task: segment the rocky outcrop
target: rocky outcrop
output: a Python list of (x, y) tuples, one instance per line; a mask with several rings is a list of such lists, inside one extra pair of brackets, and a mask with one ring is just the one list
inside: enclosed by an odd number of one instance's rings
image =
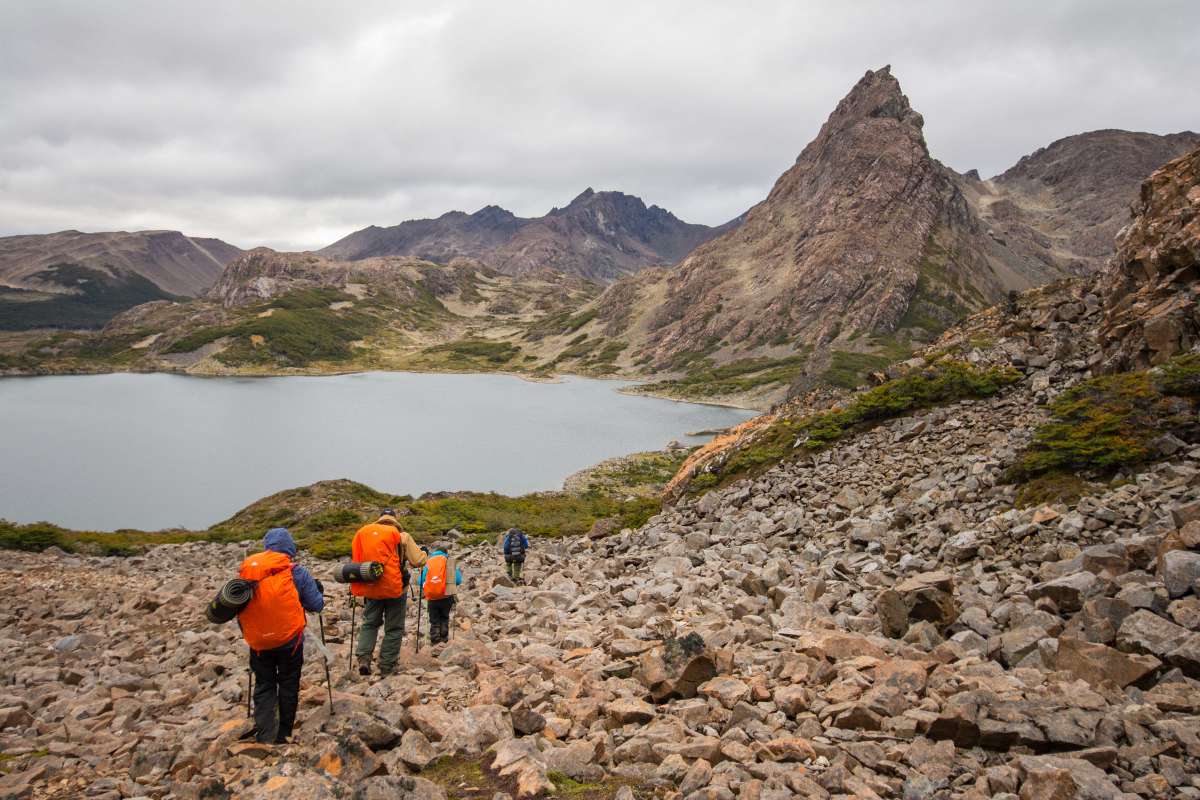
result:
[(457, 258), (469, 257), (505, 273), (517, 275), (550, 269), (605, 283), (652, 265), (673, 264), (698, 245), (735, 225), (737, 221), (716, 228), (685, 223), (657, 205), (646, 206), (640, 198), (614, 191), (596, 192), (589, 187), (568, 205), (537, 218), (521, 218), (498, 206), (488, 206), (472, 214), (449, 212), (436, 219), (411, 220), (389, 228), (372, 226), (351, 234), (320, 251), (322, 255), (339, 260), (357, 260), (377, 256), (410, 256), (445, 264)]
[(1110, 370), (1158, 364), (1200, 342), (1200, 323), (1196, 305), (1197, 281), (1200, 277), (1200, 148), (1164, 166), (1145, 181), (1134, 209), (1135, 219), (1118, 237), (1118, 250), (1104, 276), (1105, 323), (1101, 333)]

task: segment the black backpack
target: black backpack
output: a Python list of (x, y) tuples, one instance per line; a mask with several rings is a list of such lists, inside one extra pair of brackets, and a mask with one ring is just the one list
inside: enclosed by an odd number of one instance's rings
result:
[(523, 558), (525, 554), (524, 536), (519, 532), (515, 531), (507, 533), (504, 544), (504, 554), (516, 558)]

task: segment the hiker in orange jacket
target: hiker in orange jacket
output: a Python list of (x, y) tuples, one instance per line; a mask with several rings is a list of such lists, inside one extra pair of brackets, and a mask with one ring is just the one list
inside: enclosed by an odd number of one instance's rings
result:
[(402, 530), (394, 511), (387, 509), (376, 522), (364, 526), (356, 532), (352, 545), (352, 557), (355, 562), (372, 561), (382, 563), (384, 568), (383, 576), (374, 583), (351, 583), (351, 593), (364, 599), (363, 623), (354, 649), (360, 675), (369, 675), (379, 629), (382, 623), (384, 634), (379, 656), (379, 674), (386, 675), (395, 670), (404, 634), (408, 576), (407, 566), (420, 567), (426, 563), (427, 556), (408, 533)]
[(253, 695), (256, 740), (263, 743), (285, 743), (292, 735), (298, 703), (299, 686), (303, 663), (303, 638), (306, 620), (304, 611), (321, 612), (324, 606), (323, 588), (304, 567), (295, 564), (296, 544), (286, 528), (274, 528), (267, 533), (264, 540), (265, 551), (247, 557), (241, 564), (239, 578), (256, 582), (252, 598), (238, 615), (239, 628), (250, 649), (250, 663), (255, 683)]

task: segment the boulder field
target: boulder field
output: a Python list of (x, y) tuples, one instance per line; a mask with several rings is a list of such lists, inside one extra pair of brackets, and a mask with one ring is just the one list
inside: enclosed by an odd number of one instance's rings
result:
[[(494, 544), (456, 547), (467, 580), (447, 646), (415, 650), (407, 639), (399, 673), (380, 680), (347, 674), (350, 610), (345, 589), (331, 580), (335, 562), (300, 557), (327, 586), (325, 625), (333, 660), (332, 714), (319, 647), (309, 642), (296, 741), (277, 748), (246, 742), (247, 655), (235, 625), (211, 626), (203, 607), (256, 543), (163, 545), (133, 559), (61, 553), (7, 553), (0, 574), (6, 601), (0, 608), (0, 796), (18, 798), (418, 798), (519, 796), (712, 798), (1200, 798), (1200, 450), (1177, 442), (1169, 458), (1072, 503), (1018, 508), (1002, 474), (1047, 416), (1043, 405), (1099, 363), (1098, 348), (1079, 330), (1101, 318), (1100, 302), (1084, 285), (1029, 298), (1008, 333), (966, 349), (969, 361), (1017, 365), (1024, 379), (996, 397), (920, 411), (777, 465), (761, 475), (670, 506), (640, 529), (533, 542), (525, 586), (512, 586)], [(448, 763), (476, 764), (490, 789), (452, 776)], [(967, 326), (962, 340), (981, 341)]]

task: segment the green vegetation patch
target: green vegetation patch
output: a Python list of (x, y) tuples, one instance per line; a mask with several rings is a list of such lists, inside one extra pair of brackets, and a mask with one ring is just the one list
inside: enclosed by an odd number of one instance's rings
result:
[(178, 338), (165, 348), (164, 353), (188, 353), (223, 338), (230, 338), (232, 343), (215, 357), (228, 366), (273, 365), (284, 367), (301, 367), (317, 362), (345, 362), (354, 356), (353, 343), (364, 338), (380, 326), (375, 317), (354, 306), (337, 310), (331, 309), (329, 305), (340, 302), (356, 302), (354, 297), (332, 288), (316, 288), (295, 291), (272, 299), (269, 303), (248, 309), (250, 316), (230, 324), (203, 327)]
[(1200, 390), (1200, 356), (1190, 355), (1176, 358), (1156, 370), (1119, 373), (1091, 378), (1062, 393), (1048, 406), (1052, 419), (1038, 428), (1032, 441), (1005, 475), (1008, 481), (1021, 484), (1019, 503), (1033, 503), (1047, 496), (1046, 488), (1079, 481), (1078, 475), (1105, 478), (1121, 469), (1149, 463), (1161, 457), (1156, 441), (1168, 433), (1189, 442), (1200, 438), (1196, 413)]
[[(419, 776), (440, 786), (445, 792), (448, 800), (489, 800), (498, 795), (517, 796), (516, 777), (502, 777), (491, 767), (490, 756), (486, 755), (480, 760), (458, 756), (444, 756), (420, 772)], [(636, 782), (620, 777), (608, 777), (598, 782), (580, 782), (556, 770), (546, 774), (555, 789), (544, 796), (569, 800), (610, 800), (622, 787), (630, 786), (638, 797), (651, 795), (640, 790)]]
[(695, 399), (744, 393), (763, 387), (789, 383), (803, 373), (808, 360), (807, 352), (780, 359), (754, 358), (737, 360), (721, 366), (714, 366), (707, 358), (703, 364), (690, 370), (683, 378), (646, 384), (640, 387), (642, 391)]
[(831, 353), (830, 366), (821, 374), (821, 379), (831, 385), (848, 389), (855, 389), (864, 384), (869, 374), (886, 368), (895, 361), (890, 355), (836, 350)]
[(480, 339), (466, 339), (426, 348), (423, 353), (445, 363), (449, 366), (466, 368), (483, 365), (493, 367), (506, 365), (521, 354), (521, 349), (511, 343)]
[(577, 480), (573, 479), (569, 482), (568, 489), (578, 494), (602, 493), (622, 497), (632, 495), (657, 496), (678, 471), (695, 448), (680, 448), (675, 450), (641, 452), (603, 463), (579, 475)]
[(350, 480), (335, 480), (284, 491), (261, 500), (207, 530), (151, 532), (132, 530), (112, 532), (75, 531), (46, 523), (19, 525), (0, 520), (0, 549), (39, 551), (55, 546), (67, 551), (106, 555), (133, 555), (160, 544), (194, 541), (238, 541), (259, 539), (272, 527), (288, 527), (300, 547), (323, 559), (348, 557), (353, 533), (387, 507), (397, 509), (404, 528), (421, 541), (432, 541), (453, 528), (474, 536), (465, 543), (484, 541), (515, 525), (533, 536), (554, 537), (586, 534), (598, 519), (616, 517), (622, 527), (637, 527), (662, 509), (660, 501), (651, 497), (628, 498), (615, 492), (591, 491), (581, 496), (560, 492), (545, 492), (513, 497), (492, 493), (467, 492), (430, 494), (418, 498), (384, 493)]
[(758, 474), (802, 448), (808, 450), (820, 449), (849, 434), (919, 409), (966, 399), (992, 396), (1021, 378), (1020, 373), (1010, 367), (976, 367), (964, 361), (943, 359), (854, 396), (845, 406), (798, 418), (785, 417), (778, 419), (747, 442), (728, 451), (723, 460), (710, 465), (689, 483), (688, 492), (695, 494)]

